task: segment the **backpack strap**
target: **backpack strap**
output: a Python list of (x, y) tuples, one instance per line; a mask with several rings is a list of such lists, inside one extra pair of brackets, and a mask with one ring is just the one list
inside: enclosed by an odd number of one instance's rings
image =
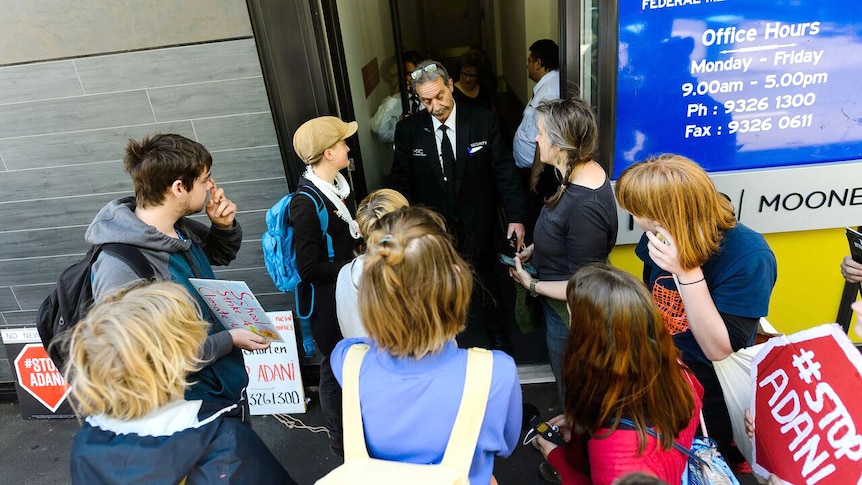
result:
[(324, 197), (313, 184), (305, 184), (300, 186), (298, 192), (308, 197), (314, 202), (321, 228), (324, 240), (326, 241), (328, 262), (334, 261), (334, 250), (331, 237), (328, 233), (328, 224), (329, 218)]
[(361, 459), (369, 459), (364, 435), (364, 429), (362, 421), (359, 394), (359, 377), (361, 364), (369, 348), (367, 344), (358, 343), (351, 346), (347, 351), (343, 366), (342, 383), (342, 399), (344, 454), (345, 462)]
[(121, 243), (108, 243), (100, 245), (101, 250), (109, 253), (113, 256), (121, 260), (131, 268), (140, 279), (149, 279), (155, 277), (155, 270), (145, 257), (137, 246)]
[(472, 461), (485, 415), (491, 384), (493, 369), (493, 355), (491, 351), (478, 348), (472, 348), (468, 350), (467, 368), (463, 394), (458, 412), (441, 464), (460, 471), (469, 476)]
[[(472, 348), (468, 352), (467, 370), (461, 402), (449, 440), (441, 464), (469, 475), (473, 456), (484, 419), (490, 388), (493, 369), (493, 355), (489, 350)], [(344, 454), (345, 462), (353, 460), (369, 458), (364, 433), (359, 396), (359, 378), (361, 363), (369, 348), (368, 344), (355, 344), (348, 349), (344, 362), (342, 379), (343, 397)]]
[[(698, 463), (711, 469), (711, 464), (677, 442), (673, 441), (673, 447), (685, 455), (690, 459), (694, 460)], [(627, 418), (621, 418), (619, 422), (632, 430), (638, 430), (634, 422)], [(648, 427), (644, 430), (657, 440), (662, 441), (660, 436), (653, 427)]]

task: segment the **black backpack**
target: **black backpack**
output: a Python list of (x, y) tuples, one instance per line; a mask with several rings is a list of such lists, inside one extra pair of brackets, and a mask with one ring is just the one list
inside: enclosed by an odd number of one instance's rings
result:
[(36, 315), (36, 325), (43, 345), (58, 369), (63, 370), (66, 358), (65, 350), (51, 345), (54, 338), (62, 332), (70, 330), (86, 314), (93, 302), (91, 268), (101, 251), (106, 251), (124, 262), (142, 279), (154, 278), (156, 272), (136, 246), (119, 243), (93, 245), (83, 259), (63, 271), (57, 281), (55, 288), (42, 303)]

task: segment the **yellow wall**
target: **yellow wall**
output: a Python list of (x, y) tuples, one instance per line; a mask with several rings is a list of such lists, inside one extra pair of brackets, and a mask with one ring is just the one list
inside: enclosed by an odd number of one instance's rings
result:
[[(839, 269), (840, 260), (849, 252), (843, 228), (812, 231), (766, 234), (765, 238), (776, 255), (778, 266), (778, 279), (771, 299), (768, 319), (780, 332), (789, 333), (835, 321), (844, 284)], [(643, 263), (634, 255), (634, 245), (616, 246), (611, 256), (612, 264), (640, 277)], [(857, 342), (862, 341), (862, 336), (856, 333), (855, 325), (851, 325), (850, 338)]]

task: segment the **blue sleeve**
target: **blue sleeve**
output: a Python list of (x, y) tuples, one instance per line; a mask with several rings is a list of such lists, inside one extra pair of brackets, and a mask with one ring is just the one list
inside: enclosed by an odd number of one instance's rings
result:
[(505, 403), (506, 409), (494, 418), (502, 420), (502, 433), (500, 447), (496, 454), (502, 457), (507, 457), (513, 452), (519, 441), (521, 431), (523, 407), (522, 402), (522, 394), (516, 366), (511, 357), (501, 351), (494, 351), (494, 379), (495, 383), (492, 387), (489, 403)]
[(509, 405), (507, 418), (504, 435), (505, 439), (506, 447), (500, 452), (500, 456), (507, 457), (513, 452), (519, 441), (523, 418), (523, 412), (522, 395), (516, 369), (510, 393)]
[(775, 258), (772, 252), (767, 250), (758, 250), (734, 261), (722, 274), (728, 275), (709, 289), (716, 307), (720, 312), (743, 317), (756, 318), (768, 315), (770, 297), (777, 278), (777, 266)]
[[(329, 356), (330, 364), (333, 374), (340, 385), (342, 385), (343, 367), (346, 354), (351, 346), (357, 343), (369, 343), (368, 339), (356, 338), (347, 338), (349, 339), (344, 339), (339, 342)], [(369, 352), (374, 351), (371, 348)]]

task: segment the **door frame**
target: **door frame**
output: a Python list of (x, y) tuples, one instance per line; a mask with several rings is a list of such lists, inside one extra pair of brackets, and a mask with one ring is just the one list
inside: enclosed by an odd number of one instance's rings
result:
[[(297, 187), (305, 165), (293, 151), (292, 136), (302, 123), (317, 116), (332, 115), (348, 121), (355, 120), (338, 17), (336, 0), (246, 0), (249, 14), (288, 186), (291, 190)], [(357, 136), (347, 140), (351, 150), (352, 169), (349, 174), (352, 187), (352, 198), (359, 200), (367, 194), (361, 151)]]

